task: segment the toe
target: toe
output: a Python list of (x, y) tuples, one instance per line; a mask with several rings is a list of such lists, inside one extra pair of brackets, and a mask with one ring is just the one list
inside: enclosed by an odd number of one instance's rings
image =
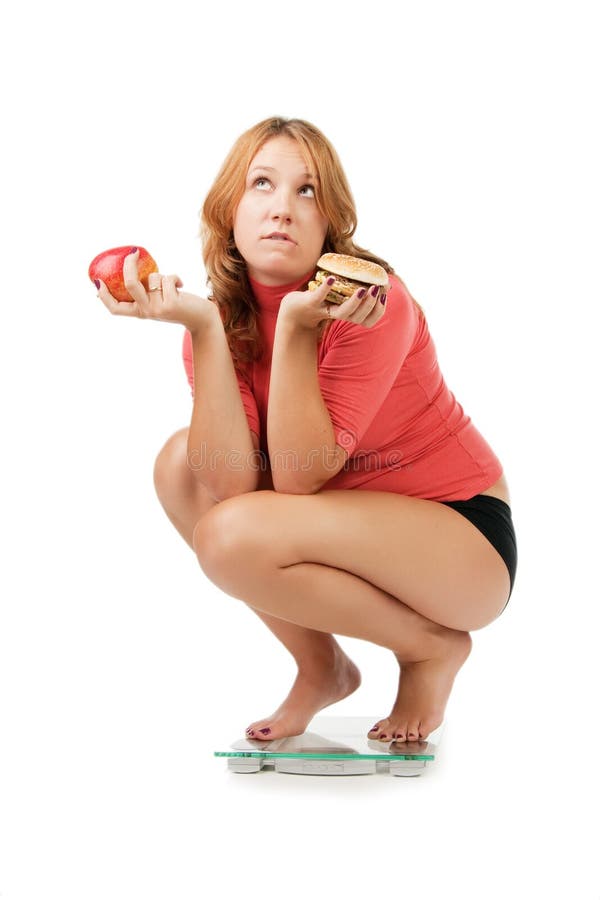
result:
[(393, 732), (393, 736), (395, 740), (402, 742), (407, 740), (407, 736), (408, 724), (405, 720), (400, 720), (397, 724)]
[(246, 730), (245, 737), (253, 739), (271, 739), (271, 723), (267, 720), (261, 720), (251, 724)]
[(385, 731), (384, 725), (387, 720), (379, 720), (368, 732), (368, 736), (372, 739), (378, 739), (379, 735)]
[(419, 719), (414, 719), (409, 722), (408, 731), (406, 736), (408, 741), (415, 741), (419, 739)]

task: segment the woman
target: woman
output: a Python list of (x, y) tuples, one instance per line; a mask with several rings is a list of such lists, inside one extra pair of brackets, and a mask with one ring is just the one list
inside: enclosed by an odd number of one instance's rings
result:
[[(375, 723), (368, 738), (402, 742), (426, 738), (441, 722), (454, 679), (472, 649), (470, 631), (484, 627), (502, 613), (513, 587), (517, 556), (507, 486), (500, 463), (444, 383), (423, 313), (389, 264), (352, 242), (357, 220), (352, 196), (336, 152), (319, 130), (304, 120), (271, 118), (257, 124), (237, 140), (209, 192), (202, 211), (203, 256), (212, 292), (209, 300), (182, 292), (178, 276), (152, 275), (148, 293), (137, 278), (137, 251), (125, 259), (124, 276), (135, 303), (117, 303), (101, 282), (99, 295), (112, 313), (161, 319), (185, 325), (184, 358), (194, 400), (190, 426), (175, 433), (158, 453), (154, 485), (168, 517), (195, 553), (206, 576), (229, 595), (244, 600), (293, 655), (299, 670), (289, 695), (272, 715), (251, 723), (246, 735), (262, 741), (303, 733), (315, 713), (358, 689), (361, 674), (333, 637), (333, 633), (365, 639), (392, 650), (400, 666), (398, 696), (389, 715)], [(327, 303), (328, 283), (310, 292), (306, 288), (324, 251), (371, 258), (389, 272), (387, 297), (376, 289), (358, 291), (341, 305)]]

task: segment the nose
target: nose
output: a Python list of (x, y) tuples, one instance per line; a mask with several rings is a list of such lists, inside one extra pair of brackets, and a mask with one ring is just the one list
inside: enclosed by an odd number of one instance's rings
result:
[(273, 194), (272, 207), (272, 218), (282, 220), (287, 222), (291, 221), (293, 211), (292, 194), (291, 189), (286, 189), (282, 187)]

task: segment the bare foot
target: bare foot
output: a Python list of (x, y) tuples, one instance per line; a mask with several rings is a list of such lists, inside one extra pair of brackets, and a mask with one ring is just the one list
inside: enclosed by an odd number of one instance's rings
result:
[(319, 710), (343, 699), (355, 691), (361, 683), (360, 671), (343, 651), (331, 664), (316, 665), (300, 670), (288, 696), (271, 716), (253, 723), (246, 729), (246, 738), (269, 741), (284, 737), (303, 734), (310, 721)]
[(405, 663), (400, 662), (401, 670), (397, 697), (390, 715), (378, 721), (368, 733), (368, 738), (372, 740), (403, 742), (424, 739), (442, 723), (445, 709), (456, 674), (471, 652), (472, 640), (468, 632), (453, 632), (442, 639), (439, 653), (433, 658)]

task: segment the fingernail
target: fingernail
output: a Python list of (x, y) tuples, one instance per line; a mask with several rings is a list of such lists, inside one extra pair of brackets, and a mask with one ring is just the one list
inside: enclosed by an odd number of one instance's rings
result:
[(94, 282), (95, 285), (98, 290), (99, 290), (101, 285), (99, 280), (95, 279)]
[(137, 252), (138, 247), (135, 247), (130, 250), (130, 254)]
[(333, 277), (329, 277), (326, 281), (327, 285), (331, 285), (335, 282), (335, 278)]
[(358, 298), (361, 299), (363, 298), (366, 293), (366, 289), (361, 289), (358, 293)]
[(265, 735), (271, 733), (271, 729), (269, 728), (265, 728), (260, 730), (260, 733), (265, 734)]
[(387, 295), (385, 294), (383, 294), (380, 299), (382, 305), (385, 305), (387, 299)]
[(379, 286), (374, 286), (371, 292), (373, 297), (377, 297), (379, 290)]

